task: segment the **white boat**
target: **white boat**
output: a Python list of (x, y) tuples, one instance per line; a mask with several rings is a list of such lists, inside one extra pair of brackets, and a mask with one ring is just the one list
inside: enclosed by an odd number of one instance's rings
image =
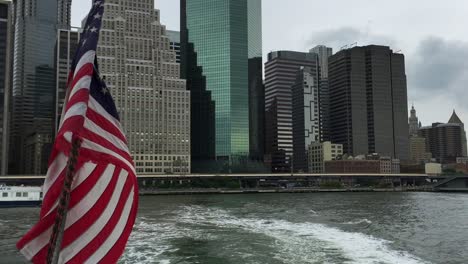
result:
[(41, 204), (43, 196), (42, 187), (14, 186), (0, 186), (0, 207), (31, 207), (38, 206)]

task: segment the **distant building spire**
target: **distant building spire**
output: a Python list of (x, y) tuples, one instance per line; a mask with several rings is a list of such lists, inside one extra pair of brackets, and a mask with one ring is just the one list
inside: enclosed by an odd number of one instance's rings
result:
[(448, 122), (448, 123), (459, 124), (463, 124), (463, 123), (456, 113), (456, 112), (454, 108), (453, 113), (449, 121)]
[(417, 136), (419, 128), (421, 127), (421, 125), (416, 114), (416, 111), (413, 103), (411, 111), (411, 115), (409, 118), (409, 132), (410, 136)]

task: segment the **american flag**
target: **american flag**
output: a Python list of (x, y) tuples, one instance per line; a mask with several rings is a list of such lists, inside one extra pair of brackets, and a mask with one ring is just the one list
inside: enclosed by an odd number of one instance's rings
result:
[(104, 8), (104, 0), (94, 0), (72, 65), (69, 77), (67, 95), (59, 130), (55, 141), (43, 190), (44, 195), (39, 221), (17, 244), (17, 248), (29, 260), (35, 263), (45, 263), (49, 247), (49, 241), (53, 232), (54, 222), (60, 209), (59, 201), (63, 186), (73, 140), (77, 138), (81, 141), (77, 159), (74, 179), (70, 189), (70, 198), (58, 263), (116, 263), (122, 254), (134, 224), (137, 212), (138, 196), (136, 173), (133, 161), (127, 146), (126, 138), (122, 130), (115, 104), (105, 83), (99, 76), (96, 53)]

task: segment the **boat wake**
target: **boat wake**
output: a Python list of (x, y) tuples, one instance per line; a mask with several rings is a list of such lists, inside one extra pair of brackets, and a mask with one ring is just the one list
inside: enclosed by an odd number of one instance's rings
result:
[[(367, 235), (362, 233), (348, 232), (322, 224), (307, 222), (294, 222), (276, 219), (264, 219), (244, 217), (238, 217), (225, 210), (209, 208), (204, 206), (181, 206), (177, 213), (168, 218), (164, 219), (164, 223), (153, 223), (155, 219), (139, 218), (127, 247), (127, 251), (123, 259), (124, 263), (178, 263), (182, 260), (177, 257), (178, 245), (173, 241), (210, 241), (214, 243), (235, 243), (230, 246), (229, 257), (234, 255), (243, 258), (242, 263), (326, 263), (387, 264), (399, 263), (412, 264), (429, 263), (409, 253), (391, 248), (392, 242)], [(267, 248), (268, 256), (272, 261), (258, 255), (255, 261), (252, 257), (258, 253), (252, 248), (259, 244)], [(243, 234), (250, 239), (233, 240), (232, 237)], [(370, 223), (368, 219), (364, 219), (355, 223)], [(262, 257), (265, 262), (258, 262)], [(219, 251), (223, 250), (220, 245)], [(244, 248), (239, 249), (240, 245)], [(264, 245), (265, 241), (269, 241)]]

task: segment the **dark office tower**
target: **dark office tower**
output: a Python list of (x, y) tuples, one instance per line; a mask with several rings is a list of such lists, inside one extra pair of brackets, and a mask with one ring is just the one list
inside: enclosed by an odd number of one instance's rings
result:
[(297, 74), (301, 67), (309, 67), (316, 70), (318, 66), (318, 59), (317, 54), (288, 51), (276, 51), (268, 54), (268, 60), (265, 66), (265, 117), (266, 143), (265, 160), (270, 165), (273, 172), (291, 172), (291, 159), (293, 155), (293, 117), (292, 94), (292, 89), (297, 79)]
[(307, 153), (310, 145), (313, 143), (320, 143), (320, 114), (319, 91), (319, 67), (303, 67), (297, 74), (296, 80), (292, 88), (292, 113), (293, 135), (293, 171), (302, 172), (308, 172)]
[(74, 57), (76, 50), (78, 46), (79, 38), (79, 32), (75, 29), (71, 30), (63, 29), (58, 29), (58, 38), (55, 55), (56, 83), (56, 87), (54, 101), (54, 114), (55, 112), (54, 121), (54, 132), (57, 132), (61, 116), (66, 94), (67, 87), (66, 87), (72, 61)]
[(194, 173), (213, 173), (218, 171), (215, 161), (215, 104), (211, 96), (211, 92), (206, 90), (206, 78), (203, 74), (203, 69), (199, 65), (193, 43), (189, 42), (189, 32), (186, 26), (186, 8), (185, 1), (181, 1), (181, 23), (180, 40), (181, 78), (187, 80), (187, 89), (190, 90), (191, 102), (191, 171)]
[(329, 115), (330, 111), (330, 106), (329, 83), (328, 77), (329, 65), (329, 57), (333, 55), (333, 49), (322, 45), (319, 45), (310, 50), (311, 53), (316, 53), (318, 56), (320, 71), (319, 95), (320, 107), (320, 129), (321, 141), (330, 141), (330, 119)]
[(249, 131), (250, 153), (251, 160), (254, 162), (263, 163), (265, 146), (265, 92), (263, 82), (263, 71), (262, 48), (262, 25), (261, 21), (262, 15), (262, 4), (260, 0), (248, 1), (248, 26), (249, 58), (248, 62), (249, 90)]
[(402, 160), (409, 160), (407, 109), (407, 94), (404, 55), (394, 53), (388, 47), (371, 45), (364, 47), (357, 47), (341, 51), (330, 57), (330, 63), (329, 67), (331, 138), (332, 142), (344, 145), (344, 153), (355, 155), (374, 153), (398, 158)]
[(11, 66), (12, 62), (11, 55), (12, 45), (11, 18), (12, 20), (11, 11), (11, 2), (0, 0), (0, 176), (5, 175), (6, 173), (8, 161), (8, 137), (9, 111), (10, 92)]
[[(59, 7), (64, 6), (63, 1), (51, 0), (18, 0), (13, 2), (14, 8), (14, 59), (13, 70), (12, 117), (10, 155), (12, 163), (11, 172), (23, 174), (42, 174), (46, 172), (52, 141), (54, 126), (54, 102), (56, 82), (55, 77), (55, 50), (59, 21), (69, 21), (69, 12), (59, 13)], [(61, 12), (68, 8), (60, 8)]]
[[(206, 77), (207, 90), (211, 92), (215, 102), (216, 132), (216, 156), (218, 161), (231, 168), (236, 167), (238, 162), (248, 158), (250, 146), (249, 141), (249, 73), (248, 60), (251, 49), (248, 45), (258, 45), (261, 34), (258, 30), (261, 26), (255, 25), (249, 25), (250, 20), (260, 22), (262, 18), (249, 19), (249, 14), (259, 14), (260, 11), (251, 11), (250, 8), (261, 8), (260, 4), (252, 3), (261, 0), (240, 0), (236, 1), (220, 0), (181, 0), (181, 9), (186, 17), (185, 25), (188, 30), (188, 42), (193, 43), (195, 51), (198, 56), (198, 63), (203, 69), (203, 73)], [(256, 28), (258, 34), (250, 33), (249, 27), (254, 32)], [(256, 36), (257, 41), (248, 38)]]
[(427, 127), (421, 127), (418, 131), (419, 136), (426, 138), (426, 145), (433, 156), (439, 162), (444, 164), (455, 163), (457, 157), (467, 157), (467, 143), (466, 134), (463, 123), (454, 111), (448, 123), (435, 123)]

